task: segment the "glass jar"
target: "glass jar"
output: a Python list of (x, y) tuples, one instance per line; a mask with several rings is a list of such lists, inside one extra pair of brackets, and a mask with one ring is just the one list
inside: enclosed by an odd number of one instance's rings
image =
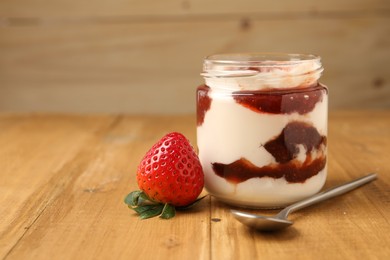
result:
[(327, 174), (327, 133), (328, 89), (318, 82), (323, 70), (319, 56), (296, 54), (250, 53), (246, 54), (219, 54), (206, 57), (202, 74), (206, 83), (197, 88), (197, 141), (199, 156), (205, 175), (205, 187), (209, 193), (221, 201), (241, 207), (270, 208), (281, 207), (317, 193), (324, 185)]

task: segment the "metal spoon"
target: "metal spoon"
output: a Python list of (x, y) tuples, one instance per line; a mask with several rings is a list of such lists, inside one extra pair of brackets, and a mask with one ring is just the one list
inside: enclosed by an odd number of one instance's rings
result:
[(274, 216), (265, 216), (248, 213), (243, 212), (235, 210), (231, 210), (231, 212), (236, 219), (245, 225), (258, 230), (270, 231), (285, 228), (293, 224), (293, 222), (287, 219), (288, 214), (295, 211), (317, 203), (336, 196), (343, 194), (376, 179), (377, 175), (374, 173), (368, 175), (349, 182), (335, 187), (312, 196), (301, 201), (295, 203), (285, 208), (276, 215)]

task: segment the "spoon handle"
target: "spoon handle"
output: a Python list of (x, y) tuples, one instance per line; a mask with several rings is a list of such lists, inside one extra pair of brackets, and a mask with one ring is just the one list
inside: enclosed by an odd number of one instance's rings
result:
[(309, 206), (328, 199), (345, 193), (361, 186), (367, 183), (376, 179), (377, 175), (374, 173), (368, 175), (346, 183), (327, 190), (322, 192), (303, 200), (293, 204), (287, 207), (279, 213), (284, 216), (286, 217), (290, 213)]

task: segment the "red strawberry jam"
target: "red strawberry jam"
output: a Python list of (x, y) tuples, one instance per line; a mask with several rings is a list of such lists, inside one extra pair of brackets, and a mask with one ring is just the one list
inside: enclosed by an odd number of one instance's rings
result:
[(210, 89), (209, 87), (205, 85), (202, 85), (197, 88), (197, 125), (201, 125), (203, 123), (206, 112), (210, 109), (211, 103), (211, 99), (208, 94), (208, 93)]

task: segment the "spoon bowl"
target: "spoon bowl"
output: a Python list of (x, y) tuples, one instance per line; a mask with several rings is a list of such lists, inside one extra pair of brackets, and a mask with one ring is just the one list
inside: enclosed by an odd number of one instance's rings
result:
[(287, 207), (280, 211), (277, 215), (273, 216), (266, 216), (248, 213), (240, 211), (235, 210), (231, 210), (231, 214), (239, 221), (245, 225), (258, 230), (263, 231), (269, 231), (282, 229), (292, 225), (294, 223), (286, 218), (290, 213), (309, 206), (328, 199), (345, 193), (361, 186), (376, 179), (377, 175), (373, 173), (330, 189), (314, 195), (301, 201), (295, 203)]
[(249, 226), (258, 230), (270, 231), (284, 228), (293, 224), (293, 222), (289, 220), (285, 219), (279, 218), (276, 216), (265, 216), (248, 213), (235, 210), (231, 210), (231, 214), (238, 220), (245, 225)]

